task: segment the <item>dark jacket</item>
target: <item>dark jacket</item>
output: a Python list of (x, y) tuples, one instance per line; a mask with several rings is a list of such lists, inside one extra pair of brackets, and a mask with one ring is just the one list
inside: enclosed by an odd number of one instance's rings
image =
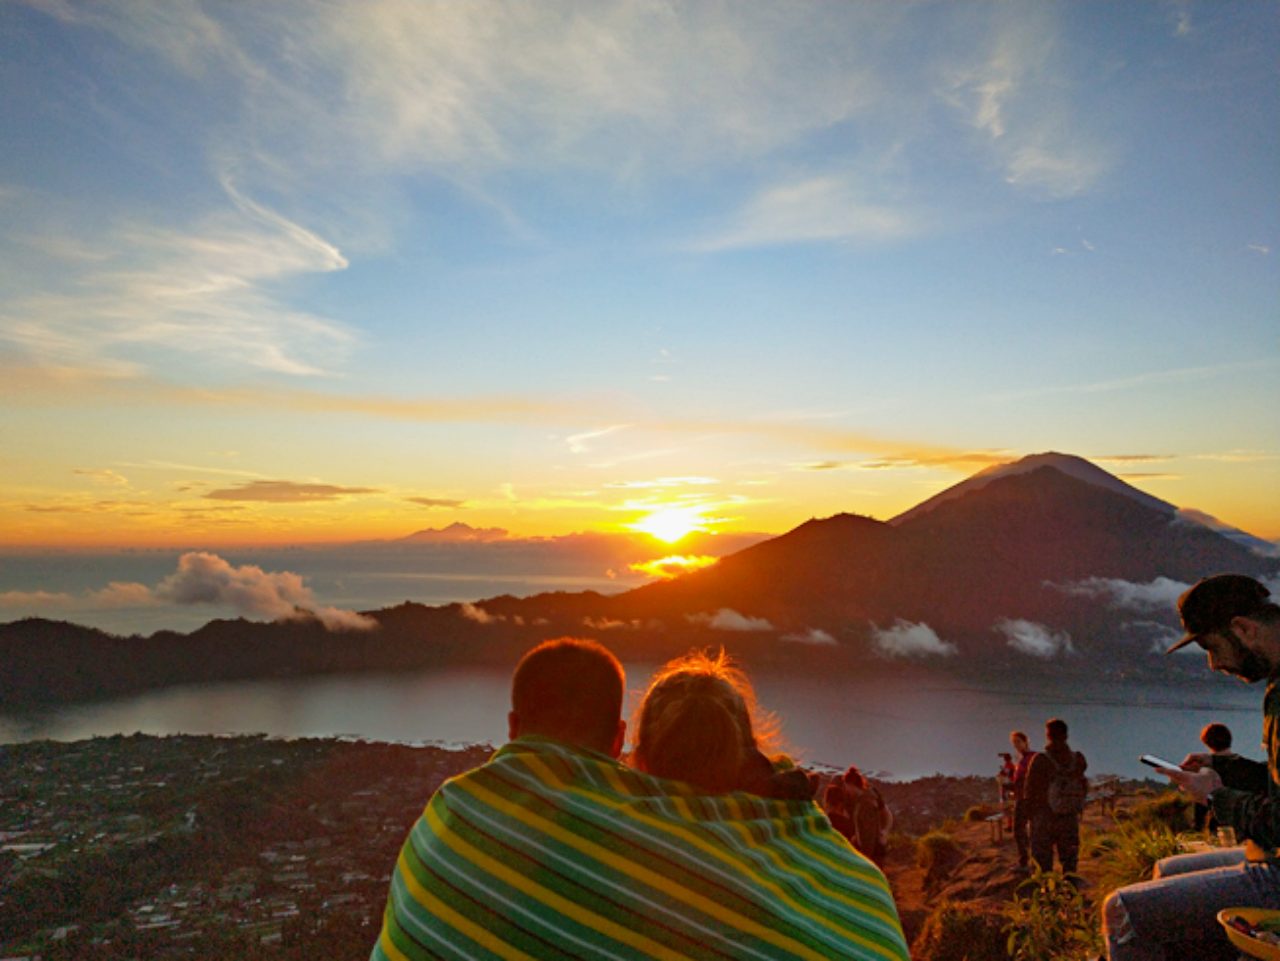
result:
[(1280, 775), (1280, 677), (1272, 677), (1268, 683), (1264, 700), (1264, 745), (1266, 750), (1268, 779), (1265, 791), (1257, 792), (1224, 786), (1213, 793), (1211, 810), (1219, 824), (1233, 826), (1238, 836), (1254, 843), (1249, 852), (1250, 859), (1261, 857), (1275, 860), (1280, 843)]
[(1088, 765), (1084, 755), (1071, 749), (1067, 742), (1049, 742), (1043, 751), (1035, 755), (1028, 769), (1023, 798), (1029, 814), (1034, 817), (1037, 813), (1049, 813), (1048, 794), (1049, 784), (1055, 772), (1053, 764), (1049, 759), (1063, 767), (1077, 764), (1077, 774), (1083, 778)]

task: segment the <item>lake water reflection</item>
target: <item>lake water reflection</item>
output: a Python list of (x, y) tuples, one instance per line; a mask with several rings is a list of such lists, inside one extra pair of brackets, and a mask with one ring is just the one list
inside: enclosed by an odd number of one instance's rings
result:
[[(1260, 758), (1262, 689), (1224, 679), (1189, 688), (1109, 682), (1030, 692), (939, 677), (878, 677), (757, 674), (754, 678), (762, 705), (780, 714), (787, 743), (802, 760), (842, 767), (850, 763), (903, 780), (933, 773), (993, 774), (1011, 728), (1025, 729), (1038, 744), (1044, 719), (1057, 715), (1069, 721), (1072, 743), (1089, 757), (1091, 773), (1149, 774), (1135, 759), (1148, 751), (1177, 760), (1198, 746), (1198, 731), (1210, 720), (1221, 720), (1234, 730), (1238, 751)], [(47, 738), (66, 741), (119, 733), (192, 734), (266, 733), (275, 736), (347, 736), (400, 742), (499, 743), (505, 740), (510, 673), (477, 667), (408, 676), (331, 677), (179, 687), (110, 702), (77, 706), (21, 717), (0, 715), (0, 743)], [(652, 665), (627, 665), (633, 703), (652, 671)]]

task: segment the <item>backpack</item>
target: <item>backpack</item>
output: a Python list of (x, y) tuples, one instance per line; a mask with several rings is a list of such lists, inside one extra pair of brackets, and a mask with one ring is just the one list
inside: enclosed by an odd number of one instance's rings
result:
[(1087, 789), (1086, 782), (1082, 775), (1078, 752), (1073, 754), (1073, 759), (1070, 765), (1064, 766), (1056, 762), (1047, 752), (1043, 755), (1053, 768), (1047, 791), (1047, 804), (1052, 813), (1058, 815), (1079, 815), (1083, 813)]
[(850, 840), (854, 847), (878, 865), (882, 864), (886, 853), (886, 846), (881, 833), (882, 813), (885, 803), (877, 790), (869, 786), (866, 790), (850, 789), (846, 790), (849, 812), (848, 816), (853, 828)]

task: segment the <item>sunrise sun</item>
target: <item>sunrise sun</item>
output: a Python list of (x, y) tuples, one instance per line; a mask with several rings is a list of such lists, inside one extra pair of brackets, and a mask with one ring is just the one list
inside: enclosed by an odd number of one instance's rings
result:
[(665, 507), (652, 511), (642, 519), (630, 525), (632, 529), (641, 531), (667, 543), (675, 543), (691, 532), (697, 530), (705, 530), (701, 508), (693, 506)]

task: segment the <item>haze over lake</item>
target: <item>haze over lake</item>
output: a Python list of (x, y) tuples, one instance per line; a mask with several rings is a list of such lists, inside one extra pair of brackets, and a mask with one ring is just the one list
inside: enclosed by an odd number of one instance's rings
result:
[[(1011, 728), (1026, 729), (1037, 747), (1042, 741), (1043, 720), (1058, 715), (1069, 721), (1072, 743), (1089, 757), (1090, 772), (1142, 777), (1150, 773), (1136, 761), (1146, 751), (1177, 760), (1198, 747), (1198, 732), (1208, 720), (1221, 720), (1233, 730), (1239, 751), (1257, 758), (1261, 732), (1261, 690), (1225, 678), (1183, 687), (1113, 682), (1091, 683), (1086, 691), (1068, 683), (1031, 692), (1018, 690), (1015, 678), (979, 685), (921, 671), (920, 676), (876, 677), (757, 673), (754, 677), (761, 705), (780, 714), (788, 747), (802, 761), (842, 767), (851, 763), (902, 780), (932, 774), (993, 774)], [(0, 715), (0, 743), (44, 738), (71, 740), (122, 733), (267, 734), (280, 737), (345, 736), (391, 741), (501, 744), (505, 740), (510, 678), (507, 671), (474, 668), (407, 676), (334, 677), (177, 687), (110, 702), (61, 708), (20, 717)], [(634, 663), (626, 670), (633, 706), (653, 667)]]

